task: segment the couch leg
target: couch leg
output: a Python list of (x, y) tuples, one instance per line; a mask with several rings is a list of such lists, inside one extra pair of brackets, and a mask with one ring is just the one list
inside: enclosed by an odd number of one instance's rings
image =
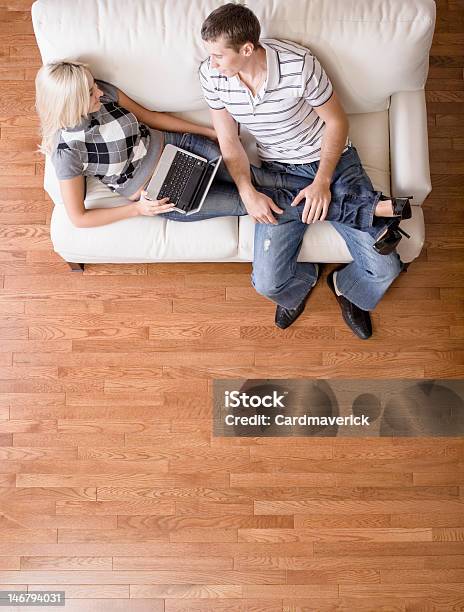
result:
[(85, 264), (81, 263), (67, 262), (72, 272), (83, 272)]

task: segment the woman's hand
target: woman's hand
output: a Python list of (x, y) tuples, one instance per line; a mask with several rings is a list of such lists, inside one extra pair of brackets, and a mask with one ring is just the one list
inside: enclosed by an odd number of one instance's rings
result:
[(146, 216), (155, 216), (164, 213), (169, 212), (174, 210), (174, 204), (170, 203), (168, 198), (164, 198), (160, 200), (150, 200), (146, 198), (147, 194), (148, 193), (142, 190), (140, 200), (135, 203), (135, 206), (137, 210), (139, 215)]

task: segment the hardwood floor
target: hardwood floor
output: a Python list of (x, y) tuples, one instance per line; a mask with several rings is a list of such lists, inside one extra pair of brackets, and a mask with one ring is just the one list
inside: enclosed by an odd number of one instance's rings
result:
[[(33, 80), (40, 62), (31, 25), (29, 0), (0, 0), (0, 589), (65, 589), (68, 612), (367, 612), (464, 611), (464, 439), (223, 439), (211, 437), (211, 382), (212, 378), (347, 377), (459, 378), (463, 376), (464, 224), (464, 4), (462, 0), (440, 0), (427, 89), (433, 193), (424, 205), (428, 243), (419, 259), (398, 279), (373, 315), (375, 335), (368, 343), (355, 339), (344, 325), (323, 281), (315, 289), (309, 312), (285, 333), (273, 328), (273, 307), (250, 288), (249, 264), (88, 265), (84, 274), (73, 274), (52, 250), (49, 235), (51, 204), (43, 189), (43, 159), (38, 155)], [(192, 313), (189, 323), (179, 322), (179, 313)]]

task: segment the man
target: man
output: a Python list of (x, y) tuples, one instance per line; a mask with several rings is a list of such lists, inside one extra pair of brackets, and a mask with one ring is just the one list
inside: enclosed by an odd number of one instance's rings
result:
[[(348, 121), (325, 71), (308, 49), (293, 42), (273, 39), (260, 40), (260, 24), (255, 15), (246, 6), (229, 3), (213, 11), (204, 22), (201, 33), (210, 57), (200, 65), (199, 76), (205, 98), (208, 103), (224, 160), (249, 214), (256, 220), (254, 258), (252, 282), (257, 291), (277, 303), (276, 325), (282, 328), (289, 327), (303, 311), (307, 299), (318, 278), (318, 264), (296, 262), (307, 225), (326, 218), (332, 197), (346, 192), (365, 196), (373, 193), (373, 186), (348, 138)], [(380, 255), (373, 250), (374, 238), (369, 234), (336, 222), (332, 223), (347, 243), (353, 262), (331, 273), (327, 282), (338, 300), (344, 320), (358, 337), (368, 339), (372, 333), (370, 313), (402, 269), (398, 254)], [(303, 208), (301, 214), (289, 219), (289, 211), (284, 211), (267, 195), (255, 189), (248, 159), (238, 136), (237, 123), (245, 125), (256, 139), (258, 152), (265, 169), (305, 179), (302, 186), (290, 206)]]

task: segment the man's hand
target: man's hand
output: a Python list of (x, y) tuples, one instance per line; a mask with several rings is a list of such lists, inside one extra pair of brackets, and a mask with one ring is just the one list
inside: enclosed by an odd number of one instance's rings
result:
[(329, 182), (321, 182), (316, 180), (298, 193), (291, 206), (297, 206), (302, 200), (306, 200), (302, 215), (302, 222), (309, 224), (319, 220), (322, 221), (326, 218), (331, 199), (330, 184)]
[(253, 189), (241, 194), (242, 199), (248, 213), (252, 217), (259, 223), (270, 224), (277, 224), (277, 222), (272, 211), (278, 214), (282, 214), (283, 210), (276, 205), (273, 200), (264, 194)]

